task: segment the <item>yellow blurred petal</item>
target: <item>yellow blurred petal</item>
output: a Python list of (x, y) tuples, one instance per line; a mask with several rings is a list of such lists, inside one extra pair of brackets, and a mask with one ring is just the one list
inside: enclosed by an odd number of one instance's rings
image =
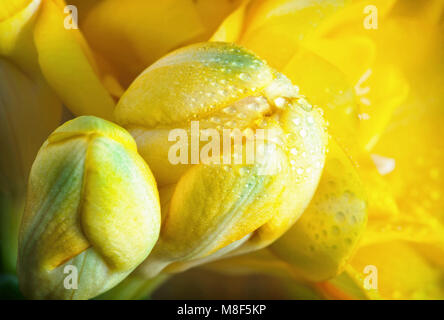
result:
[[(442, 247), (444, 243), (443, 227), (435, 221), (431, 221), (426, 219), (421, 220), (404, 217), (400, 217), (396, 219), (373, 219), (369, 221), (367, 229), (361, 243), (364, 246), (370, 244), (381, 243), (399, 240), (412, 243), (416, 243), (420, 245), (438, 246)], [(443, 252), (436, 256), (443, 261)]]
[(375, 164), (368, 154), (362, 153), (357, 160), (358, 165), (357, 169), (365, 187), (365, 191), (367, 196), (369, 221), (378, 220), (390, 220), (395, 218), (399, 215), (399, 211), (397, 203), (390, 185), (383, 175), (379, 173)]
[(443, 274), (442, 269), (432, 263), (412, 247), (405, 243), (393, 241), (362, 247), (357, 252), (351, 263), (357, 272), (362, 272), (367, 265), (375, 266), (377, 271), (377, 279), (378, 290), (382, 298), (387, 299), (444, 299), (444, 291)]
[(295, 225), (270, 247), (273, 252), (288, 263), (305, 278), (314, 281), (321, 281), (332, 277), (340, 273), (353, 253), (358, 241), (364, 231), (367, 220), (367, 210), (364, 189), (354, 166), (338, 145), (331, 139), (329, 145), (325, 167), (317, 190), (310, 204), (302, 216)]
[[(206, 41), (215, 31), (226, 17), (229, 15), (242, 4), (246, 0), (220, 0), (215, 2), (214, 0), (195, 0), (194, 3), (196, 9), (200, 17), (202, 23), (205, 27), (205, 32), (202, 39)], [(219, 39), (221, 40), (213, 40), (216, 41), (225, 41), (229, 42), (231, 41)]]
[(352, 266), (348, 265), (346, 270), (336, 277), (328, 281), (316, 284), (317, 287), (326, 299), (341, 300), (367, 300), (372, 299), (374, 300), (381, 299), (377, 289), (373, 289), (369, 290), (364, 287), (364, 274), (355, 270)]
[(16, 0), (12, 1), (3, 1), (0, 5), (0, 55), (8, 57), (18, 64), (29, 73), (31, 72), (38, 73), (38, 63), (36, 60), (36, 50), (33, 44), (32, 28), (34, 24), (35, 18), (38, 14), (41, 4), (41, 0), (36, 0), (32, 1), (28, 0)]
[(8, 18), (14, 15), (18, 12), (22, 10), (28, 5), (30, 1), (28, 0), (11, 0), (9, 1), (2, 1), (1, 5), (0, 6), (0, 21), (6, 20)]
[(390, 11), (396, 2), (404, 2), (406, 1), (388, 0), (361, 0), (357, 1), (354, 1), (350, 3), (341, 10), (339, 10), (332, 14), (329, 19), (318, 28), (316, 29), (315, 33), (317, 37), (336, 35), (335, 32), (340, 32), (343, 30), (355, 30), (359, 28), (364, 29), (365, 18), (376, 12), (377, 22), (377, 27), (380, 27), (379, 19), (384, 18)]
[(34, 33), (34, 38), (37, 49), (40, 66), (45, 77), (67, 107), (76, 115), (95, 115), (107, 119), (111, 119), (114, 106), (114, 102), (100, 81), (95, 69), (94, 61), (85, 41), (77, 29), (65, 29), (63, 7), (50, 0), (46, 0), (42, 4), (41, 10), (38, 15)]
[(287, 29), (287, 26), (275, 25), (270, 26), (266, 26), (259, 28), (252, 34), (247, 37), (243, 37), (238, 43), (239, 43), (258, 54), (262, 58), (266, 60), (270, 65), (278, 70), (282, 70), (288, 63), (298, 47), (298, 42), (289, 35), (284, 33), (283, 30)]
[(296, 39), (301, 40), (305, 38), (308, 34), (317, 28), (336, 12), (339, 11), (352, 1), (346, 0), (307, 1), (291, 0), (267, 0), (263, 1), (255, 1), (250, 5), (248, 19), (248, 27), (246, 30), (246, 38), (255, 33), (260, 28), (276, 25), (280, 25), (284, 34), (290, 35)]
[(442, 18), (442, 14), (444, 11), (444, 1), (440, 0), (430, 0), (426, 1), (397, 1), (395, 6), (394, 6), (392, 14), (407, 17), (413, 16), (419, 20), (426, 21), (432, 24), (437, 24), (440, 22), (440, 18)]
[(249, 5), (244, 26), (244, 31), (241, 38), (238, 42), (255, 52), (272, 66), (280, 71), (287, 64), (300, 43), (310, 38), (313, 31), (331, 15), (342, 8), (348, 1), (335, 0), (318, 2), (319, 1), (292, 1), (280, 0), (278, 1), (254, 1)]
[(412, 86), (408, 97), (393, 116), (391, 122), (372, 152), (394, 159), (396, 164), (394, 170), (385, 177), (392, 187), (400, 209), (403, 214), (415, 217), (436, 220), (444, 224), (444, 181), (443, 177), (444, 169), (444, 142), (442, 138), (444, 134), (444, 129), (442, 125), (444, 118), (444, 111), (443, 107), (444, 93), (442, 89), (444, 84), (443, 72), (444, 68), (443, 56), (444, 52), (444, 43), (442, 39), (442, 32), (438, 32), (435, 49), (428, 52), (424, 59), (418, 62), (416, 68), (407, 76)]
[(373, 41), (366, 37), (351, 36), (347, 37), (339, 37), (332, 39), (313, 39), (304, 43), (305, 46), (312, 51), (337, 67), (346, 75), (348, 80), (353, 84), (357, 82), (365, 71), (369, 69), (374, 61), (376, 48)]
[(393, 66), (383, 66), (370, 69), (366, 73), (368, 76), (357, 90), (358, 99), (360, 103), (361, 116), (361, 122), (359, 136), (362, 145), (365, 150), (370, 151), (377, 142), (390, 120), (394, 112), (407, 97), (409, 89), (408, 85), (403, 75)]
[(302, 94), (308, 97), (311, 103), (320, 107), (324, 111), (324, 115), (329, 124), (329, 131), (335, 138), (346, 152), (354, 155), (360, 151), (357, 150), (357, 138), (355, 133), (358, 129), (359, 123), (358, 116), (359, 110), (358, 110), (353, 89), (346, 80), (345, 75), (332, 65), (320, 57), (301, 47), (294, 54), (288, 64), (284, 67), (283, 72), (299, 87)]
[(238, 41), (240, 37), (242, 32), (245, 19), (245, 16), (247, 1), (244, 1), (244, 3), (227, 17), (218, 28), (211, 38), (210, 41), (234, 42)]
[(136, 77), (142, 71), (156, 60), (171, 50), (181, 46), (204, 33), (205, 29), (193, 0), (168, 0), (156, 1), (134, 0), (130, 1), (108, 0), (100, 2), (91, 8), (84, 21), (80, 23), (82, 31), (91, 46), (114, 67), (119, 80), (123, 87), (127, 87)]

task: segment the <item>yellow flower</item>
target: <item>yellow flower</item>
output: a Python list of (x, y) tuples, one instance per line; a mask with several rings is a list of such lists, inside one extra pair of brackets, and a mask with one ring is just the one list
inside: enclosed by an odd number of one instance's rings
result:
[[(155, 180), (146, 164), (137, 153), (136, 144), (129, 134), (115, 124), (93, 117), (80, 117), (66, 123), (53, 132), (40, 150), (30, 173), (26, 207), (22, 220), (19, 242), (18, 274), (22, 291), (28, 298), (85, 299), (91, 298), (109, 289), (125, 278), (136, 266), (146, 258), (158, 237), (160, 226), (160, 207)], [(65, 285), (67, 267), (75, 267), (77, 276), (74, 290)]]
[(71, 0), (67, 3), (77, 5), (79, 16), (79, 26), (102, 66), (108, 66), (109, 71), (114, 74), (123, 88), (127, 88), (132, 81), (147, 67), (167, 53), (177, 48), (194, 42), (208, 40), (222, 20), (239, 5), (240, 0), (221, 0), (217, 1), (207, 0), (167, 0), (157, 1), (135, 0), (107, 0), (103, 1), (91, 0)]
[[(313, 240), (314, 232), (307, 232), (305, 227), (318, 221), (310, 216), (311, 206), (282, 238), (285, 246), (279, 247), (280, 239), (261, 255), (253, 254), (217, 263), (211, 267), (239, 269), (269, 273), (285, 272), (296, 281), (307, 279), (318, 281), (319, 269), (327, 268), (332, 261), (348, 261), (339, 268), (329, 270), (345, 271), (329, 281), (311, 283), (325, 298), (346, 299), (440, 299), (444, 296), (443, 275), (443, 221), (444, 204), (442, 195), (443, 147), (442, 142), (443, 100), (443, 25), (439, 18), (444, 6), (444, 1), (407, 2), (403, 1), (354, 1), (349, 4), (341, 1), (307, 2), (300, 6), (297, 1), (252, 1), (227, 18), (213, 39), (230, 38), (260, 53), (297, 83), (312, 101), (318, 100), (330, 125), (330, 132), (356, 164), (368, 201), (368, 224), (355, 252), (342, 256), (343, 260), (331, 260), (334, 250), (327, 251), (328, 255), (320, 266), (306, 248), (319, 242)], [(379, 11), (379, 27), (375, 31), (362, 28), (363, 9), (372, 3)], [(311, 205), (315, 204), (324, 187), (322, 182), (329, 173), (329, 154), (320, 184)], [(348, 118), (341, 112), (348, 105)], [(309, 69), (313, 78), (304, 79)], [(354, 118), (356, 113), (361, 115), (357, 124)], [(342, 204), (344, 210), (354, 207)], [(354, 94), (347, 93), (354, 88)]]
[[(368, 150), (375, 144), (380, 134), (386, 125), (393, 111), (406, 96), (408, 88), (403, 76), (393, 65), (384, 61), (384, 48), (377, 46), (372, 34), (373, 30), (366, 30), (362, 24), (365, 17), (364, 8), (371, 4), (378, 9), (378, 19), (383, 19), (395, 1), (353, 1), (349, 0), (319, 1), (275, 0), (253, 0), (246, 2), (228, 17), (211, 39), (218, 41), (234, 41), (250, 49), (269, 62), (271, 66), (293, 78), (293, 73), (288, 70), (290, 64), (296, 77), (299, 70), (292, 61), (298, 57), (300, 51), (306, 50), (339, 68), (359, 99), (354, 99), (357, 104), (361, 119), (357, 134), (361, 145)], [(330, 96), (343, 96), (340, 91)], [(298, 67), (305, 68), (304, 66), (298, 63)], [(316, 91), (321, 91), (317, 86)]]
[[(14, 230), (21, 207), (26, 179), (39, 145), (60, 122), (63, 103), (76, 115), (96, 115), (123, 125), (133, 137), (116, 125), (94, 117), (81, 117), (58, 128), (43, 145), (31, 172), (28, 200), (20, 240), (19, 273), (22, 289), (31, 298), (91, 298), (121, 283), (102, 297), (140, 298), (173, 273), (209, 262), (206, 269), (243, 274), (264, 273), (294, 284), (296, 296), (350, 299), (444, 299), (443, 271), (444, 265), (444, 146), (443, 142), (444, 98), (444, 40), (443, 1), (351, 0), (302, 1), (298, 0), (201, 0), (129, 1), (110, 0), (11, 0), (0, 3), (0, 136), (3, 155), (0, 165), (2, 178), (0, 199), (2, 208), (0, 241), (10, 269), (14, 269)], [(77, 292), (63, 288), (64, 267), (85, 265)], [(228, 158), (215, 152), (224, 140), (224, 129), (241, 129), (240, 148), (229, 146)], [(78, 7), (80, 30), (65, 28), (67, 3)], [(249, 163), (244, 162), (251, 133), (262, 153)], [(149, 165), (160, 188), (160, 205), (155, 181), (144, 161)], [(122, 212), (131, 215), (134, 219), (122, 219)], [(261, 129), (269, 134), (257, 139)], [(210, 43), (188, 44), (211, 39)]]
[[(161, 236), (152, 253), (139, 269), (149, 276), (154, 276), (163, 270), (176, 271), (230, 254), (237, 254), (259, 249), (273, 242), (293, 224), (306, 208), (315, 190), (323, 167), (326, 139), (321, 116), (298, 93), (296, 89), (287, 78), (273, 70), (249, 51), (234, 45), (223, 43), (203, 43), (180, 49), (159, 60), (140, 75), (120, 99), (115, 115), (118, 123), (126, 127), (135, 138), (141, 155), (147, 161), (159, 184), (163, 215)], [(202, 131), (212, 129), (217, 133), (210, 139), (222, 142), (223, 129), (251, 130), (257, 134), (259, 128), (270, 133), (260, 140), (263, 153), (250, 164), (246, 162), (225, 161), (223, 152), (209, 162), (190, 162), (174, 165), (170, 160), (170, 150), (176, 144), (169, 137), (172, 129), (182, 129), (186, 134), (194, 120), (198, 121)], [(197, 145), (197, 154), (203, 154), (206, 145)], [(186, 142), (186, 151), (193, 153), (193, 147)], [(244, 158), (246, 146), (244, 142), (240, 155)]]

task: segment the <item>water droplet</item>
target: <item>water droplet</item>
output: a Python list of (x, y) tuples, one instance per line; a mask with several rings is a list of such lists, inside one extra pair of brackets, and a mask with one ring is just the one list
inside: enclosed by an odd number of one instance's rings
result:
[(358, 221), (356, 217), (357, 216), (352, 215), (351, 218), (351, 222), (352, 224), (356, 224)]
[(239, 76), (240, 79), (244, 81), (246, 81), (250, 80), (250, 76), (248, 74), (244, 73), (240, 73)]
[(333, 234), (337, 235), (340, 234), (340, 228), (337, 226), (333, 226), (332, 230)]
[(232, 120), (231, 120), (227, 122), (226, 121), (226, 126), (230, 127), (231, 128), (235, 128), (236, 126), (236, 122)]
[(224, 112), (228, 114), (233, 114), (237, 111), (236, 110), (234, 107), (230, 106), (225, 108), (224, 107), (223, 112)]
[(220, 123), (221, 121), (221, 119), (217, 117), (211, 117), (210, 120), (211, 122), (216, 123)]
[(277, 107), (281, 108), (282, 107), (286, 104), (286, 99), (282, 97), (277, 97), (279, 98), (274, 99), (274, 103)]
[(342, 211), (338, 211), (340, 212), (337, 212), (336, 217), (336, 219), (340, 222), (346, 221), (345, 220), (345, 215)]

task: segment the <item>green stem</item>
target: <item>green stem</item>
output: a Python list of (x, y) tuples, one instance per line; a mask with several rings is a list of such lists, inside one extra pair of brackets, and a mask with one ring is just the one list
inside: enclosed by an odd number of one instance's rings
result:
[(1, 193), (0, 196), (0, 267), (2, 272), (14, 274), (16, 273), (16, 267), (18, 247), (18, 237), (21, 218), (24, 207), (24, 201), (23, 197), (14, 197)]

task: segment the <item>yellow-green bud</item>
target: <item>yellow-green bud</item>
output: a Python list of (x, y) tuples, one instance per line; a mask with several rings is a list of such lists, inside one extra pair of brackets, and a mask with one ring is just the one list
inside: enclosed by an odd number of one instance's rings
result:
[(122, 280), (147, 257), (158, 238), (160, 227), (160, 208), (156, 183), (149, 168), (138, 154), (135, 142), (125, 130), (112, 123), (95, 117), (85, 116), (69, 121), (54, 131), (40, 149), (30, 173), (26, 206), (20, 230), (19, 245), (18, 272), (21, 290), (27, 297), (37, 299), (86, 299), (91, 298), (111, 288)]
[[(192, 266), (233, 254), (238, 254), (263, 248), (283, 234), (299, 217), (307, 206), (316, 188), (324, 165), (326, 137), (323, 120), (317, 109), (311, 107), (299, 93), (297, 88), (283, 75), (270, 68), (265, 62), (244, 48), (229, 43), (201, 43), (177, 50), (154, 63), (137, 78), (121, 98), (115, 110), (117, 122), (126, 127), (135, 138), (142, 156), (150, 166), (159, 184), (163, 219), (161, 236), (152, 253), (138, 270), (151, 277), (162, 271), (177, 272)], [(180, 163), (175, 157), (178, 143), (185, 148), (180, 148)], [(237, 146), (235, 132), (245, 134)], [(197, 136), (207, 136), (199, 142), (192, 140)], [(236, 153), (242, 161), (237, 162), (232, 158)], [(248, 151), (251, 140), (255, 146)]]

